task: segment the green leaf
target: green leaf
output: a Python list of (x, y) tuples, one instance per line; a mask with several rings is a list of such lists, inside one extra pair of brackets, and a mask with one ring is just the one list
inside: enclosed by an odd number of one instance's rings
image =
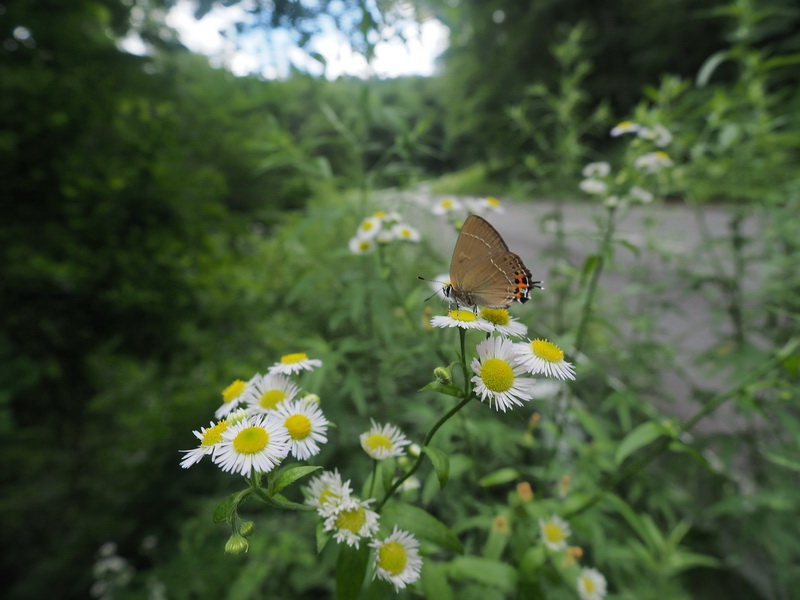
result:
[(273, 488), (274, 492), (278, 492), (299, 479), (309, 474), (322, 469), (320, 466), (295, 466), (282, 471), (273, 484)]
[(507, 467), (498, 470), (480, 479), (477, 483), (482, 487), (489, 487), (497, 485), (502, 485), (517, 480), (520, 476), (519, 471), (511, 467)]
[(417, 537), (451, 550), (457, 553), (463, 553), (463, 546), (453, 531), (440, 521), (422, 509), (412, 505), (396, 501), (387, 503), (381, 511), (381, 522), (395, 524), (402, 529), (409, 531)]
[(639, 449), (649, 444), (663, 435), (667, 434), (666, 428), (661, 424), (653, 421), (649, 421), (640, 425), (633, 430), (620, 442), (615, 455), (615, 462), (619, 466), (626, 458)]
[(448, 455), (443, 452), (430, 446), (424, 446), (422, 450), (430, 460), (433, 466), (441, 488), (443, 489), (448, 480), (450, 467)]
[(713, 54), (707, 59), (698, 72), (696, 79), (696, 86), (699, 88), (705, 87), (709, 81), (714, 72), (720, 64), (729, 58), (729, 54), (727, 50), (719, 51)]
[(471, 556), (458, 556), (451, 561), (448, 571), (451, 578), (459, 580), (468, 580), (480, 583), (502, 592), (509, 593), (515, 590), (517, 583), (517, 575), (515, 569), (504, 562)]
[(433, 381), (424, 386), (420, 391), (432, 391), (459, 398), (463, 398), (463, 390), (452, 384), (444, 384), (437, 381)]
[(280, 494), (276, 494), (269, 496), (266, 494), (259, 494), (258, 497), (269, 506), (285, 510), (310, 511), (316, 510), (312, 506), (304, 504), (297, 503), (289, 500)]
[(422, 567), (420, 582), (425, 598), (434, 598), (437, 600), (454, 600), (454, 593), (447, 579), (447, 573), (448, 565), (443, 563), (434, 562), (426, 557)]
[(215, 509), (213, 515), (213, 523), (220, 523), (225, 522), (232, 523), (234, 514), (237, 512), (238, 505), (253, 491), (249, 488), (233, 494), (224, 499)]
[(581, 273), (581, 281), (585, 282), (590, 276), (598, 267), (599, 263), (599, 256), (595, 254), (588, 256), (584, 262)]
[(358, 549), (345, 544), (340, 545), (336, 569), (336, 600), (355, 600), (360, 593), (366, 572), (369, 553), (369, 546), (365, 543), (361, 543)]
[(772, 452), (768, 452), (764, 454), (765, 458), (774, 464), (796, 472), (800, 472), (800, 462), (794, 459)]

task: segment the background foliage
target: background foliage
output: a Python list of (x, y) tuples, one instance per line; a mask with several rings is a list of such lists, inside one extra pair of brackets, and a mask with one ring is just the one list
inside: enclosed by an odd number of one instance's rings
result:
[[(451, 44), (436, 78), (324, 81), (298, 72), (282, 82), (233, 77), (181, 48), (153, 3), (140, 33), (156, 47), (152, 57), (136, 57), (117, 50), (116, 41), (128, 29), (131, 3), (113, 0), (27, 1), (0, 4), (0, 197), (4, 198), (0, 243), (2, 478), (2, 533), (10, 551), (3, 553), (4, 597), (38, 598), (57, 588), (63, 598), (86, 597), (99, 546), (112, 539), (137, 573), (120, 597), (168, 589), (170, 597), (316, 597), (331, 590), (332, 555), (313, 553), (313, 524), (305, 518), (258, 514), (258, 534), (245, 560), (219, 556), (226, 535), (208, 523), (213, 504), (233, 484), (209, 469), (179, 472), (178, 457), (229, 381), (263, 369), (282, 353), (306, 348), (326, 361), (318, 380), (340, 440), (353, 440), (380, 405), (407, 431), (423, 431), (442, 407), (433, 396), (416, 395), (445, 350), (420, 337), (422, 291), (412, 275), (444, 268), (431, 247), (406, 247), (389, 258), (398, 290), (375, 284), (374, 271), (346, 251), (346, 238), (370, 208), (374, 189), (411, 186), (440, 175), (437, 191), (487, 194), (511, 191), (573, 197), (583, 163), (603, 156), (625, 159), (606, 131), (623, 117), (662, 123), (673, 131), (676, 169), (662, 194), (696, 208), (722, 202), (730, 215), (727, 236), (707, 236), (700, 270), (687, 265), (682, 281), (719, 302), (719, 339), (700, 360), (728, 380), (747, 372), (797, 333), (798, 302), (798, 65), (800, 11), (793, 1), (560, 2), (478, 1), (420, 3), (421, 14), (435, 14), (451, 27)], [(791, 598), (800, 551), (793, 532), (800, 464), (796, 357), (733, 394), (749, 425), (743, 435), (703, 435), (694, 444), (663, 456), (616, 489), (624, 503), (600, 505), (577, 525), (619, 597)], [(478, 483), (504, 464), (515, 467), (518, 478), (552, 490), (569, 465), (574, 488), (586, 493), (615, 470), (619, 439), (661, 416), (641, 407), (647, 394), (663, 394), (658, 369), (674, 359), (648, 332), (661, 307), (631, 316), (599, 297), (582, 351), (591, 365), (574, 392), (585, 403), (565, 430), (533, 435), (522, 422), (484, 424), (477, 410), (442, 438), (443, 448), (455, 452), (451, 486), (439, 497), (430, 480), (420, 494), (424, 507), (458, 528), (469, 554), (479, 554), (496, 513), (515, 511), (508, 487)], [(551, 254), (553, 288), (540, 309), (550, 325), (539, 334), (572, 336), (592, 275), (614, 266), (614, 248), (599, 245), (593, 263), (571, 260), (566, 239), (555, 235)], [(292, 1), (254, 5), (268, 23), (293, 26), (301, 43), (314, 32), (313, 17)], [(384, 10), (371, 7), (341, 19), (357, 45), (369, 54)], [(461, 597), (504, 597), (455, 561), (449, 575)], [(346, 464), (357, 443), (326, 449), (319, 464)], [(509, 540), (508, 562), (525, 571), (523, 540)], [(765, 276), (758, 291), (743, 285), (755, 264)], [(673, 264), (675, 259), (643, 245), (637, 253)], [(544, 593), (535, 580), (521, 583), (523, 598)], [(540, 403), (543, 422), (557, 422), (557, 410)], [(763, 225), (757, 238), (742, 226), (752, 216)], [(693, 397), (711, 399), (714, 391), (697, 384)], [(495, 457), (475, 471), (478, 456)], [(547, 223), (564, 221), (556, 208)]]

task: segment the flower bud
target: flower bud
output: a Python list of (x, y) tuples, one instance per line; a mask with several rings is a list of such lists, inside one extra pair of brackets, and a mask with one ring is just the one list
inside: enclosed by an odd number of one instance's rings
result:
[(246, 537), (252, 534), (255, 528), (255, 523), (252, 521), (243, 521), (239, 528), (239, 532), (242, 536)]
[(433, 372), (435, 377), (438, 382), (444, 384), (448, 384), (452, 383), (452, 375), (450, 369), (446, 367), (439, 366), (435, 368)]
[(225, 548), (225, 553), (234, 555), (238, 555), (244, 552), (247, 552), (249, 547), (249, 542), (242, 536), (234, 532), (226, 543)]

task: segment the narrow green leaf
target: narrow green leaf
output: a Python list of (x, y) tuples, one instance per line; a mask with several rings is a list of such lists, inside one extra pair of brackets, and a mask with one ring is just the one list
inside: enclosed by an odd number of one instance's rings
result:
[(381, 521), (385, 524), (395, 524), (400, 528), (408, 531), (417, 537), (451, 550), (457, 553), (463, 553), (463, 546), (453, 531), (440, 521), (422, 509), (406, 503), (396, 501), (387, 503), (381, 511)]
[(322, 469), (320, 466), (295, 466), (282, 471), (274, 482), (273, 487), (274, 492), (278, 492), (299, 479), (309, 474)]
[(452, 579), (473, 581), (487, 585), (494, 589), (505, 593), (509, 593), (516, 589), (517, 581), (517, 575), (515, 569), (504, 562), (472, 556), (458, 556), (451, 561), (448, 571)]
[(519, 471), (511, 467), (507, 467), (498, 470), (480, 479), (477, 483), (482, 487), (489, 487), (497, 485), (502, 485), (517, 480), (520, 476)]
[(455, 596), (452, 588), (447, 579), (447, 564), (440, 563), (430, 560), (426, 557), (422, 567), (420, 582), (426, 598), (434, 598), (437, 600), (454, 600)]
[(599, 256), (595, 254), (588, 256), (584, 262), (581, 273), (581, 281), (584, 283), (597, 268), (599, 264)]
[(312, 506), (291, 501), (280, 494), (275, 494), (272, 496), (265, 495), (258, 495), (259, 498), (268, 505), (277, 508), (285, 510), (308, 511), (316, 510)]
[(660, 423), (649, 421), (640, 425), (633, 430), (620, 442), (615, 455), (615, 462), (619, 466), (626, 458), (639, 449), (649, 444), (661, 436), (667, 433), (666, 428)]
[(369, 545), (361, 542), (359, 549), (343, 544), (339, 545), (339, 554), (337, 559), (336, 576), (336, 600), (355, 600), (360, 593), (366, 572), (369, 553)]
[(768, 452), (764, 454), (765, 458), (774, 464), (791, 470), (796, 472), (800, 472), (800, 462), (794, 459), (772, 452)]
[(458, 387), (452, 384), (444, 384), (437, 381), (433, 381), (424, 386), (420, 391), (432, 391), (455, 397), (462, 398), (463, 396), (463, 391)]
[(728, 50), (723, 50), (713, 54), (707, 59), (698, 72), (696, 79), (696, 86), (699, 88), (705, 87), (708, 83), (714, 72), (721, 63), (728, 59)]
[(443, 489), (448, 480), (450, 468), (449, 457), (443, 452), (430, 446), (424, 446), (422, 450), (430, 460), (433, 466), (441, 488)]

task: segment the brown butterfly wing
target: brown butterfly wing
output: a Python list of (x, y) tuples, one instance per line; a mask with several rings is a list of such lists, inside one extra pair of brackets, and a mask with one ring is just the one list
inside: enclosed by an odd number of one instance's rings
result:
[(508, 247), (500, 235), (489, 223), (479, 216), (471, 215), (465, 222), (455, 246), (450, 269), (451, 284), (450, 293), (456, 301), (472, 306), (479, 305), (491, 308), (506, 308), (514, 301), (524, 302), (528, 300), (531, 287), (536, 287), (539, 282), (531, 281), (531, 274), (517, 255), (509, 251)]
[(500, 235), (491, 224), (481, 217), (476, 215), (470, 215), (465, 221), (457, 240), (451, 260), (450, 273), (450, 281), (454, 288), (463, 290), (462, 281), (463, 275), (480, 262), (496, 253), (509, 251), (508, 247)]

